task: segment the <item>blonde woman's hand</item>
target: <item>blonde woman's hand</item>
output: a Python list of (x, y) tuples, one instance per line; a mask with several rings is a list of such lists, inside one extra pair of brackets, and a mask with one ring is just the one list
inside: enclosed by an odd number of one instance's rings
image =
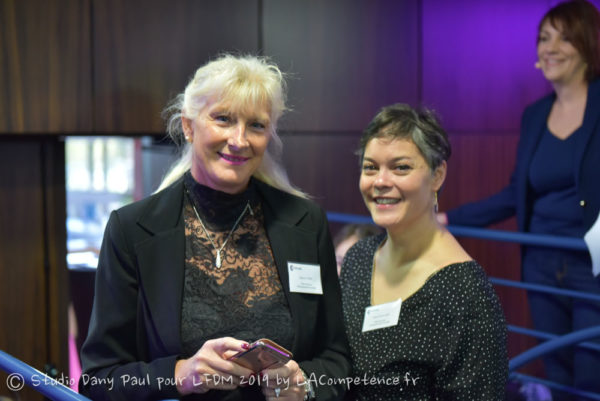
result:
[(194, 393), (204, 393), (212, 389), (227, 390), (232, 390), (239, 386), (242, 380), (247, 380), (254, 372), (227, 359), (231, 356), (248, 348), (248, 343), (231, 337), (223, 337), (205, 342), (202, 346), (191, 358), (177, 361), (175, 368), (175, 377), (178, 391), (183, 395)]

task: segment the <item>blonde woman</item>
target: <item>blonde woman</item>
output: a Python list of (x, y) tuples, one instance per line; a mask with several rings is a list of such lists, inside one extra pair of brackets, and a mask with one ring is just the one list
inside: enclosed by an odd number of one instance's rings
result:
[[(320, 385), (314, 379), (349, 376), (349, 353), (342, 320), (334, 251), (324, 212), (289, 183), (277, 157), (282, 145), (276, 133), (277, 121), (285, 109), (284, 80), (278, 67), (264, 59), (226, 55), (201, 67), (170, 109), (169, 130), (175, 140), (185, 145), (182, 157), (172, 168), (157, 194), (113, 212), (107, 226), (97, 271), (95, 300), (89, 335), (82, 349), (83, 378), (81, 387), (92, 399), (137, 400), (173, 398), (208, 400), (283, 400), (341, 399), (344, 386)], [(247, 349), (250, 342), (265, 337), (292, 351), (291, 361), (256, 373), (228, 359)]]

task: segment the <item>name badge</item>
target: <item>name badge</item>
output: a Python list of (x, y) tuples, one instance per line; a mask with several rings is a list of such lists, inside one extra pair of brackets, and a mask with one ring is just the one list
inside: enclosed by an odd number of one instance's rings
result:
[(370, 306), (365, 309), (365, 312), (362, 330), (364, 332), (394, 326), (398, 324), (402, 300), (398, 298), (398, 300), (380, 305)]
[(323, 294), (320, 270), (320, 265), (312, 264), (307, 264), (291, 262), (288, 262), (288, 272), (289, 276), (290, 292), (317, 294)]

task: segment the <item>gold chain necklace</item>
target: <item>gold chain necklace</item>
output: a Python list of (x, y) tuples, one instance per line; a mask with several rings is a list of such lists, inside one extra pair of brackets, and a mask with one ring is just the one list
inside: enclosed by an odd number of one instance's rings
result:
[(218, 249), (208, 231), (203, 223), (202, 219), (201, 219), (189, 192), (188, 191), (188, 196), (193, 209), (206, 235), (214, 249), (216, 253), (215, 265), (217, 269), (220, 269), (222, 262), (221, 253), (230, 238), (240, 222), (246, 213), (248, 209), (253, 216), (253, 212), (251, 207), (249, 201), (247, 203), (244, 209), (234, 224), (233, 227), (227, 236), (220, 248)]

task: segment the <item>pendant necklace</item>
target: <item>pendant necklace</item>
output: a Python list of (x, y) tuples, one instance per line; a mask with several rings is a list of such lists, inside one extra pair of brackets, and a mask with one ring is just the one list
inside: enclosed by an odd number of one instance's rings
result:
[(192, 199), (188, 191), (188, 196), (192, 205), (194, 211), (206, 235), (214, 249), (216, 253), (215, 265), (217, 269), (220, 269), (222, 262), (221, 253), (235, 230), (242, 219), (246, 213), (247, 210), (249, 210), (251, 215), (253, 215), (253, 211), (248, 200), (247, 204), (240, 215), (237, 219), (228, 235), (223, 243), (218, 249), (200, 217), (198, 212)]

